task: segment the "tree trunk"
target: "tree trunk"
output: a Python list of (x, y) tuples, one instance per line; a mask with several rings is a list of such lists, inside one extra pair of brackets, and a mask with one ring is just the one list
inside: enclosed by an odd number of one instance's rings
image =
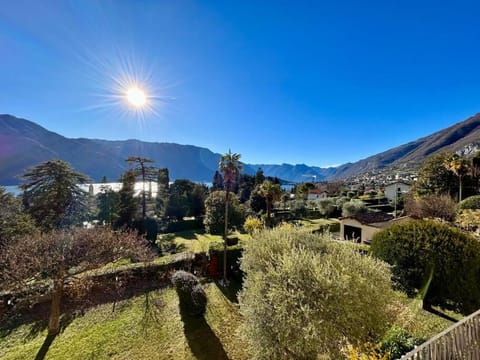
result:
[(146, 220), (146, 204), (145, 185), (145, 169), (143, 165), (141, 170), (142, 172), (142, 211), (142, 219)]
[(51, 309), (48, 326), (48, 335), (56, 335), (60, 332), (60, 327), (61, 303), (63, 294), (63, 285), (64, 283), (62, 274), (55, 279), (54, 282), (51, 305)]
[(459, 177), (459, 202), (462, 201), (462, 189), (463, 191), (462, 187), (463, 189), (462, 182), (462, 177)]
[(225, 204), (225, 213), (224, 230), (224, 234), (223, 238), (224, 242), (224, 252), (223, 271), (223, 279), (225, 286), (227, 282), (227, 247), (228, 225), (229, 204), (229, 200), (230, 192), (228, 188), (226, 191)]

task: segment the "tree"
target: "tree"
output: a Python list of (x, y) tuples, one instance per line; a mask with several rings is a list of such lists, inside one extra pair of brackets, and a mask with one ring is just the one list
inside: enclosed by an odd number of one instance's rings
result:
[(262, 168), (259, 167), (256, 172), (254, 178), (254, 184), (255, 186), (260, 185), (265, 181), (265, 177)]
[(33, 233), (36, 229), (34, 220), (28, 214), (23, 212), (23, 208), (21, 200), (17, 198), (12, 194), (7, 192), (4, 187), (0, 187), (0, 247), (15, 238), (20, 236)]
[(46, 230), (50, 230), (67, 226), (74, 223), (79, 213), (86, 204), (86, 193), (81, 189), (79, 185), (85, 183), (89, 178), (85, 175), (74, 171), (68, 163), (61, 160), (51, 160), (35, 166), (27, 170), (21, 177), (25, 182), (19, 186), (23, 191), (23, 202), (26, 210), (35, 220), (38, 226)]
[(281, 194), (281, 189), (279, 184), (273, 184), (271, 181), (267, 180), (260, 185), (260, 190), (262, 195), (265, 199), (266, 203), (266, 211), (267, 209), (266, 217), (267, 221), (266, 222), (267, 225), (270, 225), (271, 221), (271, 214), (273, 202), (278, 200)]
[(181, 220), (189, 214), (191, 203), (191, 195), (193, 190), (196, 184), (190, 180), (186, 179), (176, 179), (170, 187), (170, 192), (168, 204), (166, 211), (166, 216)]
[(447, 169), (451, 171), (458, 177), (459, 183), (459, 190), (458, 201), (462, 201), (462, 192), (463, 178), (469, 173), (470, 169), (470, 163), (465, 159), (455, 154), (451, 159), (447, 160), (444, 165)]
[(346, 217), (366, 213), (368, 210), (364, 202), (360, 200), (356, 199), (354, 199), (347, 202), (343, 203), (342, 208), (342, 216)]
[(141, 157), (128, 157), (125, 161), (130, 164), (136, 164), (135, 173), (137, 176), (141, 176), (143, 186), (142, 195), (142, 219), (146, 219), (146, 198), (145, 181), (153, 181), (157, 171), (155, 167), (146, 166), (146, 164), (155, 162), (155, 160), (145, 158)]
[(243, 173), (239, 175), (239, 189), (238, 194), (240, 203), (244, 203), (248, 201), (255, 186), (255, 179), (253, 176)]
[(448, 195), (436, 195), (432, 194), (419, 197), (408, 197), (406, 204), (406, 211), (408, 215), (414, 218), (421, 219), (427, 218), (434, 219), (441, 219), (447, 221), (452, 221), (455, 219), (457, 208), (455, 201)]
[(419, 195), (440, 194), (452, 194), (455, 188), (458, 188), (458, 181), (454, 173), (444, 166), (454, 157), (454, 153), (450, 152), (440, 152), (442, 153), (435, 154), (428, 158), (424, 163), (418, 174), (418, 179), (414, 187), (415, 192)]
[(422, 298), (426, 309), (433, 305), (437, 305), (449, 309), (467, 314), (479, 308), (480, 304), (480, 242), (470, 235), (450, 226), (430, 220), (413, 220), (394, 224), (374, 235), (370, 249), (372, 254), (392, 265), (392, 270), (397, 286), (412, 296), (416, 295)]
[(205, 214), (205, 200), (208, 192), (208, 188), (204, 185), (200, 184), (194, 184), (193, 188), (189, 195), (189, 205), (188, 215), (196, 218), (201, 216)]
[(70, 231), (56, 230), (45, 233), (40, 233), (17, 239), (1, 249), (0, 256), (0, 290), (11, 291), (22, 290), (40, 280), (48, 278), (54, 282), (51, 291), (51, 309), (49, 317), (48, 330), (49, 335), (56, 335), (59, 331), (59, 323), (64, 286), (67, 280), (71, 282), (81, 282), (87, 280), (86, 276), (75, 276), (82, 272), (102, 266), (110, 262), (125, 258), (136, 260), (149, 258), (150, 253), (143, 239), (131, 232), (114, 232), (108, 228), (78, 229)]
[(330, 216), (335, 212), (336, 208), (335, 200), (332, 198), (327, 198), (323, 199), (316, 200), (316, 204), (321, 215), (325, 217), (329, 217)]
[(134, 196), (135, 174), (133, 170), (128, 170), (121, 176), (122, 187), (120, 190), (118, 195), (119, 199), (118, 218), (115, 224), (116, 228), (123, 227), (131, 227), (136, 216), (137, 210), (137, 203)]
[(389, 320), (388, 305), (392, 298), (390, 272), (386, 264), (371, 257), (363, 256), (348, 244), (333, 243), (327, 235), (317, 235), (293, 229), (277, 229), (257, 233), (252, 241), (247, 243), (243, 253), (241, 267), (245, 274), (243, 289), (240, 294), (240, 310), (245, 320), (242, 330), (254, 359), (300, 359), (341, 358), (341, 350), (348, 344), (359, 346), (368, 341), (379, 339), (387, 329)]
[(212, 185), (212, 191), (224, 190), (223, 182), (223, 178), (220, 172), (217, 170), (214, 175)]
[(169, 197), (169, 183), (170, 181), (168, 168), (162, 168), (158, 170), (157, 183), (156, 214), (160, 216), (165, 216), (166, 210), (168, 205)]
[(103, 184), (100, 187), (100, 191), (97, 197), (97, 202), (98, 212), (97, 216), (98, 220), (110, 225), (115, 223), (118, 217), (119, 194), (114, 191), (107, 183), (107, 179), (105, 176), (101, 179)]
[(224, 241), (224, 260), (223, 279), (225, 284), (227, 281), (227, 264), (226, 266), (227, 258), (227, 245), (228, 225), (228, 221), (229, 217), (228, 214), (230, 199), (230, 194), (234, 182), (237, 178), (239, 174), (242, 169), (242, 164), (240, 163), (240, 159), (241, 155), (236, 153), (231, 153), (231, 149), (229, 152), (221, 156), (219, 163), (219, 170), (223, 173), (224, 185), (226, 196), (225, 204), (224, 229), (223, 239)]
[[(205, 207), (206, 211), (204, 221), (205, 227), (207, 233), (219, 235), (220, 234), (224, 234), (224, 230), (225, 218), (224, 220), (225, 213), (226, 191), (214, 191), (208, 195), (205, 201)], [(244, 222), (244, 212), (239, 204), (237, 196), (234, 194), (229, 195), (229, 204), (228, 221), (229, 229), (233, 229), (235, 227), (240, 227)]]

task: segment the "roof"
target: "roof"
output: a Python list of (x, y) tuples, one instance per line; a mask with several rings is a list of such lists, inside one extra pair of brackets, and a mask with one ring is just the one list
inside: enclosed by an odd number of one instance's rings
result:
[(392, 182), (384, 186), (386, 187), (398, 184), (403, 184), (408, 186), (412, 186), (412, 184), (408, 182), (399, 180), (399, 181)]
[(390, 221), (395, 218), (394, 217), (393, 215), (382, 212), (377, 212), (373, 213), (359, 214), (347, 217), (341, 218), (344, 219), (352, 219), (356, 220), (361, 223), (361, 224), (366, 225), (377, 223), (381, 223)]

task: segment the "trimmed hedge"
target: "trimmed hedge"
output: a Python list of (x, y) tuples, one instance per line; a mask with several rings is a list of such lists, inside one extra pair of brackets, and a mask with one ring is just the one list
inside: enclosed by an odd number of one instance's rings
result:
[(480, 242), (469, 234), (447, 225), (430, 220), (418, 220), (394, 224), (376, 234), (373, 238), (371, 246), (371, 254), (392, 265), (392, 272), (398, 287), (407, 292), (411, 296), (418, 294), (423, 297), (425, 308), (435, 305), (465, 314), (469, 314), (480, 307)]
[(476, 196), (471, 196), (461, 201), (458, 205), (459, 209), (469, 209), (476, 210), (480, 209), (480, 195), (474, 195)]
[(180, 270), (175, 272), (171, 280), (176, 289), (179, 299), (181, 310), (186, 311), (189, 315), (196, 316), (203, 316), (206, 310), (207, 298), (206, 294), (196, 276), (188, 272)]
[(197, 219), (190, 220), (186, 220), (170, 222), (166, 225), (165, 233), (173, 233), (186, 231), (204, 229), (203, 219), (201, 218), (195, 218)]

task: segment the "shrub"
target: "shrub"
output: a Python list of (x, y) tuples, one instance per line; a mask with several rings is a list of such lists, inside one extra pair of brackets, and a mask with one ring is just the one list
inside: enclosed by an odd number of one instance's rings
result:
[(294, 229), (276, 229), (258, 233), (252, 242), (247, 243), (240, 266), (245, 274), (244, 286), (240, 296), (240, 308), (245, 320), (242, 331), (254, 357), (258, 359), (313, 359), (323, 355), (339, 359), (341, 350), (348, 343), (359, 346), (369, 340), (378, 340), (388, 326), (387, 304), (391, 301), (391, 290), (390, 273), (386, 264), (371, 257), (362, 256), (355, 250), (346, 245), (332, 242), (328, 236), (321, 236)]
[(250, 235), (263, 229), (263, 223), (257, 217), (253, 217), (249, 216), (245, 221), (244, 226), (243, 226), (245, 231)]
[(429, 220), (412, 221), (394, 224), (374, 235), (371, 246), (371, 251), (373, 255), (393, 265), (393, 274), (397, 285), (411, 296), (418, 294), (422, 296), (426, 306), (436, 305), (466, 314), (480, 308), (480, 243), (472, 236), (448, 225)]
[(449, 195), (428, 195), (418, 198), (407, 198), (406, 207), (407, 214), (415, 218), (421, 219), (426, 218), (434, 219), (437, 218), (448, 221), (453, 221), (455, 218), (457, 209), (455, 201)]
[[(206, 232), (212, 234), (223, 234), (224, 228), (226, 191), (213, 191), (207, 198), (205, 202), (206, 212), (204, 222)], [(245, 220), (244, 213), (245, 212), (243, 206), (239, 205), (237, 195), (230, 193), (229, 207), (228, 224), (229, 228), (242, 226)]]
[(173, 221), (168, 223), (165, 230), (166, 233), (173, 233), (186, 231), (197, 230), (202, 230), (204, 227), (203, 220), (204, 219), (200, 217), (195, 219), (189, 220)]
[(480, 209), (480, 195), (474, 195), (476, 196), (471, 196), (461, 201), (458, 205), (459, 208), (462, 209), (467, 209), (476, 210)]
[(342, 205), (342, 216), (346, 217), (364, 213), (366, 213), (368, 210), (365, 204), (360, 200), (355, 199), (350, 201), (346, 202)]
[(386, 333), (382, 340), (380, 344), (380, 348), (383, 353), (389, 353), (391, 359), (399, 359), (403, 355), (410, 351), (417, 345), (421, 344), (424, 340), (415, 337), (410, 334), (405, 330), (397, 326), (394, 326)]
[(171, 280), (176, 289), (179, 299), (180, 307), (182, 311), (186, 311), (189, 315), (198, 316), (203, 316), (206, 310), (207, 299), (206, 294), (199, 282), (196, 276), (188, 272), (180, 270), (175, 272)]

